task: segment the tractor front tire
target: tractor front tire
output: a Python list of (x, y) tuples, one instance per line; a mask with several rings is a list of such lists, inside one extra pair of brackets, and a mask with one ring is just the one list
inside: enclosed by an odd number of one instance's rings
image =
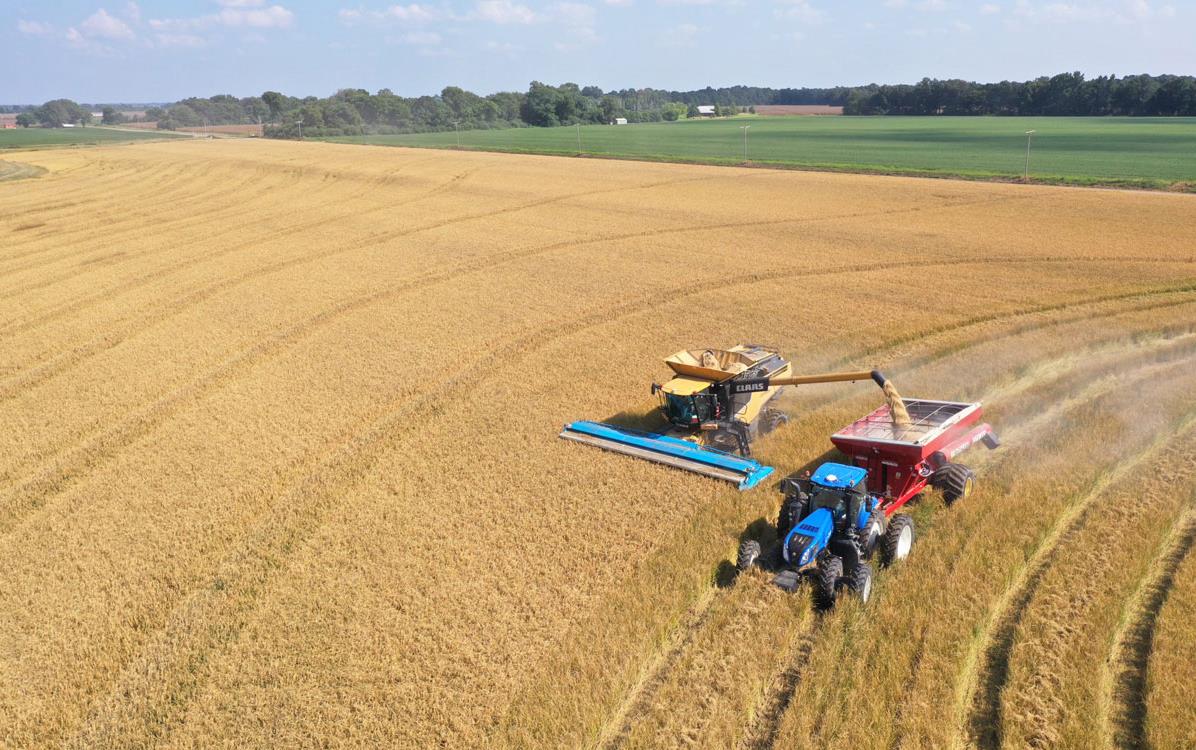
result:
[(862, 558), (866, 560), (872, 557), (880, 541), (882, 535), (881, 530), (881, 526), (874, 514), (868, 518), (866, 525), (858, 533), (859, 546)]
[(873, 568), (867, 563), (861, 561), (851, 575), (850, 586), (851, 590), (860, 598), (863, 603), (867, 603), (870, 597), (872, 591), (873, 577)]
[(755, 566), (759, 560), (762, 550), (760, 543), (756, 540), (752, 539), (741, 541), (737, 555), (736, 567), (740, 572), (744, 572)]
[(915, 540), (914, 520), (907, 514), (897, 514), (890, 519), (882, 541), (883, 561), (887, 566), (906, 558), (909, 554)]
[(942, 492), (945, 503), (949, 506), (958, 500), (967, 498), (973, 491), (975, 484), (975, 473), (963, 464), (948, 463), (935, 472), (932, 478), (932, 484)]
[(820, 609), (826, 610), (834, 607), (838, 585), (843, 576), (843, 567), (842, 560), (836, 557), (827, 557), (818, 564), (813, 574), (813, 598), (815, 606)]

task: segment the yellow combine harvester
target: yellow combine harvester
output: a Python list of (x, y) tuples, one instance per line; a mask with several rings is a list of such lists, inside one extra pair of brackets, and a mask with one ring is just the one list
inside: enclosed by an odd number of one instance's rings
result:
[(878, 371), (860, 371), (793, 377), (790, 363), (771, 348), (749, 344), (722, 350), (713, 349), (680, 351), (664, 360), (675, 375), (662, 385), (652, 384), (652, 393), (660, 398), (660, 409), (670, 428), (664, 433), (646, 433), (584, 420), (565, 425), (561, 437), (737, 483), (742, 490), (753, 487), (774, 470), (750, 458), (752, 441), (789, 421), (787, 415), (774, 404), (784, 386), (872, 379), (884, 389), (886, 380)]

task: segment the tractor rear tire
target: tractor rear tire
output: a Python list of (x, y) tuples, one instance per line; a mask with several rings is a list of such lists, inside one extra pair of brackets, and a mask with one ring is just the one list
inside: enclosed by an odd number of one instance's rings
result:
[(784, 500), (780, 510), (777, 523), (777, 536), (783, 542), (790, 530), (800, 522), (803, 510), (804, 503), (800, 500), (795, 498)]
[(815, 606), (820, 609), (826, 610), (834, 607), (838, 585), (843, 577), (843, 567), (842, 560), (834, 556), (825, 558), (818, 564), (813, 574), (813, 598)]
[(897, 514), (890, 519), (882, 543), (883, 561), (885, 565), (890, 565), (907, 557), (915, 540), (914, 520), (908, 515), (904, 514)]
[(736, 566), (740, 572), (744, 572), (755, 566), (759, 560), (762, 550), (759, 541), (752, 539), (742, 541), (738, 549)]
[(850, 586), (851, 590), (860, 598), (863, 603), (867, 603), (870, 597), (872, 591), (873, 577), (873, 568), (867, 563), (861, 561), (851, 575)]
[(932, 478), (932, 484), (942, 492), (945, 503), (949, 506), (958, 500), (967, 498), (973, 491), (975, 484), (975, 473), (963, 464), (947, 463), (935, 472)]
[(870, 515), (864, 528), (859, 531), (858, 536), (858, 542), (860, 549), (862, 559), (866, 560), (871, 558), (880, 542), (882, 536), (881, 527), (875, 515)]

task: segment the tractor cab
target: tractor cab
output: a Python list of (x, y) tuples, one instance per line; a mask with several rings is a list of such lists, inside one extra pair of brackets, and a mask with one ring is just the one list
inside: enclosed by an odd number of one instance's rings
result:
[(863, 468), (834, 463), (823, 463), (809, 479), (809, 503), (808, 512), (812, 513), (821, 508), (829, 510), (833, 518), (836, 531), (841, 532), (854, 527), (863, 509), (867, 507), (866, 502), (867, 493), (866, 488), (867, 471)]

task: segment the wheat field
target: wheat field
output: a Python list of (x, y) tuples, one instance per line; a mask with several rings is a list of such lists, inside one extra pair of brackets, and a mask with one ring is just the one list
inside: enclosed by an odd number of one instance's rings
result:
[[(1196, 201), (1183, 195), (269, 141), (217, 140), (25, 152), (11, 158), (39, 177), (0, 182), (0, 568), (0, 745), (7, 747), (1020, 747), (1190, 745), (1192, 560), (1196, 499)], [(557, 440), (566, 420), (650, 417), (663, 357), (681, 348), (767, 342), (792, 357), (797, 372), (881, 366), (907, 396), (983, 400), (1005, 447), (970, 459), (982, 479), (977, 495), (949, 509), (929, 494), (914, 509), (922, 538), (908, 562), (883, 572), (867, 607), (849, 599), (824, 616), (754, 572), (733, 580), (729, 562), (742, 534), (767, 535), (780, 498), (771, 485), (743, 494), (721, 483)], [(795, 389), (785, 401), (795, 420), (760, 443), (759, 454), (785, 474), (824, 458), (830, 432), (876, 405), (880, 395), (863, 385)]]

